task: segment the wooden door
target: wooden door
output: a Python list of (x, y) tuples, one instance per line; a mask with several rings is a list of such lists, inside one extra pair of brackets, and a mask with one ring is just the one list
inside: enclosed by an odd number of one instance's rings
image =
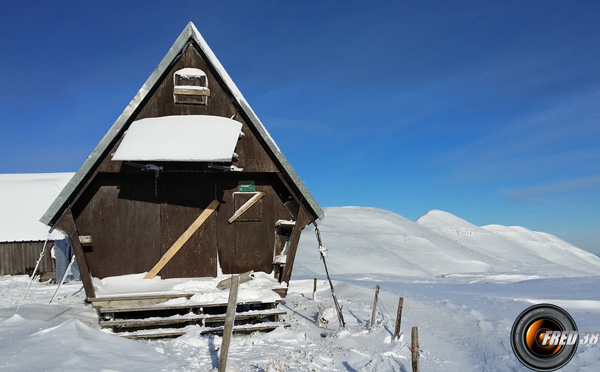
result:
[[(162, 175), (159, 180), (162, 201), (161, 208), (162, 254), (166, 252), (181, 235), (216, 197), (214, 180), (212, 176), (196, 173), (167, 173)], [(217, 256), (216, 211), (208, 218), (176, 254), (158, 274), (163, 278), (186, 277), (215, 277), (217, 273)]]

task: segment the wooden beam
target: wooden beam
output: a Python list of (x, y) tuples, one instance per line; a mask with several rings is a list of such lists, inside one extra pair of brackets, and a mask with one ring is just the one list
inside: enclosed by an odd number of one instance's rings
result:
[(209, 205), (199, 216), (177, 240), (162, 257), (157, 263), (148, 273), (145, 277), (145, 279), (153, 279), (157, 274), (171, 259), (198, 229), (210, 216), (220, 204), (217, 200), (213, 200)]
[(76, 260), (78, 265), (85, 292), (88, 299), (95, 297), (95, 291), (93, 286), (91, 274), (87, 262), (80, 240), (80, 236), (78, 232), (76, 224), (70, 206), (65, 211), (55, 226), (64, 231), (69, 236), (75, 255)]
[[(251, 270), (240, 275), (239, 278), (239, 284), (242, 284), (251, 280), (253, 280), (253, 271)], [(230, 288), (231, 284), (232, 278), (227, 278), (218, 283), (217, 286), (218, 289), (223, 290)]]
[(240, 207), (228, 221), (230, 224), (232, 223), (257, 202), (265, 195), (264, 192), (258, 192), (250, 199)]
[(292, 230), (292, 233), (290, 237), (289, 246), (285, 265), (282, 276), (280, 281), (289, 283), (298, 246), (299, 241), (303, 228), (310, 222), (310, 218), (304, 208), (301, 208), (299, 211), (298, 218), (295, 225)]
[(227, 361), (229, 348), (233, 330), (237, 305), (237, 299), (240, 275), (232, 275), (231, 280), (231, 284), (226, 315), (220, 354), (219, 367), (218, 372), (226, 372), (227, 368)]
[[(201, 89), (197, 89), (191, 88), (188, 86), (175, 86), (174, 89), (174, 94), (179, 95), (185, 95), (206, 96), (210, 96), (210, 90), (207, 88)], [(197, 87), (200, 88), (202, 87)]]

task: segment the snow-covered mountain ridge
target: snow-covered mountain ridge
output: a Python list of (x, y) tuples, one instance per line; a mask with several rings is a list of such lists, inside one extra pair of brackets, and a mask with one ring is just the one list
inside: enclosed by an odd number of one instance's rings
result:
[[(328, 250), (328, 266), (332, 274), (386, 274), (421, 277), (444, 276), (469, 276), (508, 281), (534, 277), (544, 278), (600, 275), (600, 258), (576, 247), (550, 234), (532, 231), (522, 227), (493, 225), (479, 227), (449, 213), (435, 210), (428, 212), (414, 222), (392, 212), (374, 208), (358, 207), (325, 207), (326, 217), (318, 223), (324, 245)], [(321, 273), (322, 269), (312, 226), (303, 232), (294, 268), (295, 275), (311, 275)]]

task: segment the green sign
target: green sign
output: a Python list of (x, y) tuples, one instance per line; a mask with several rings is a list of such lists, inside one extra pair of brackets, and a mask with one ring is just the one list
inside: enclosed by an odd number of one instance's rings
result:
[(255, 192), (255, 181), (251, 180), (253, 181), (239, 181), (239, 186), (238, 190), (244, 192)]

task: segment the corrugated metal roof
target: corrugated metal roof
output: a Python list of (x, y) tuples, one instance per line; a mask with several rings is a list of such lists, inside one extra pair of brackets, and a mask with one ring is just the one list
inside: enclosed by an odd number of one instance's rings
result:
[(52, 226), (86, 179), (91, 170), (97, 165), (114, 140), (120, 136), (132, 115), (160, 79), (163, 74), (184, 50), (190, 41), (195, 41), (207, 58), (207, 63), (211, 64), (230, 92), (244, 113), (250, 120), (249, 124), (254, 126), (300, 193), (302, 198), (319, 218), (324, 218), (324, 213), (314, 198), (278, 147), (230, 77), (192, 22), (189, 22), (161, 62), (103, 138), (45, 213), (39, 221)]

